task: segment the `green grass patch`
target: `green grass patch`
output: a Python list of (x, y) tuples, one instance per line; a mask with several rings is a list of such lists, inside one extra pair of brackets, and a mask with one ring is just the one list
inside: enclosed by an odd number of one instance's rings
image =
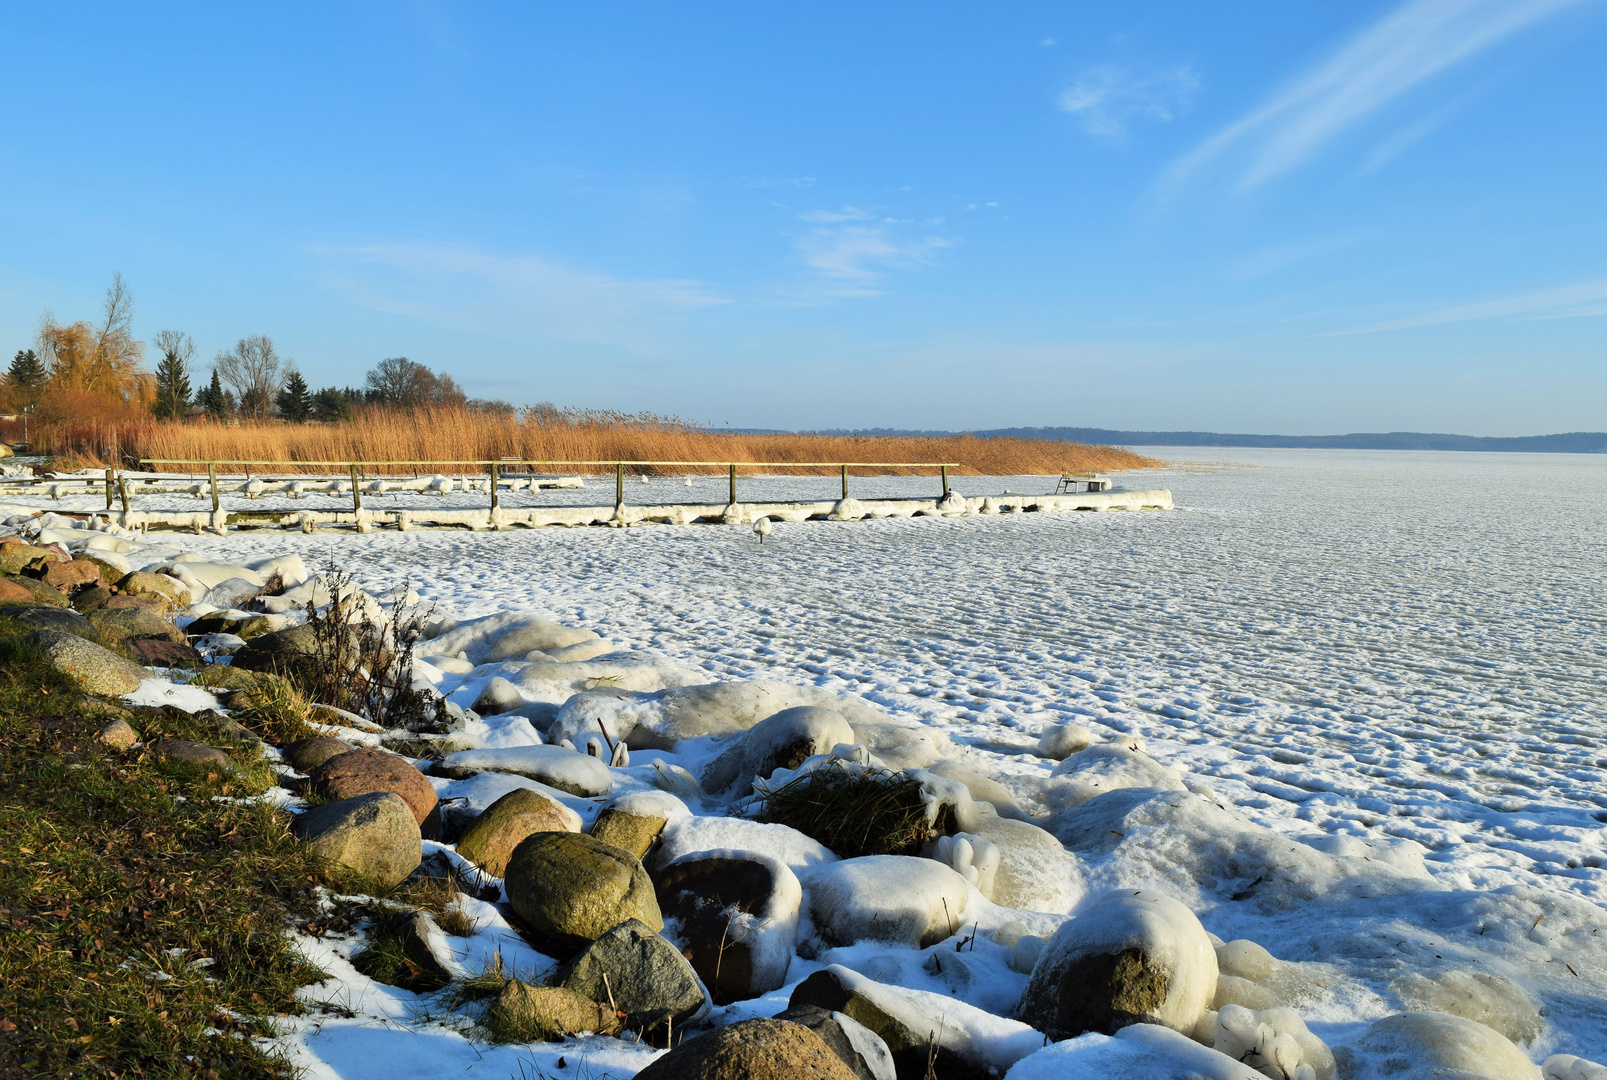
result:
[[(311, 916), (316, 869), (288, 831), (288, 816), (268, 806), (234, 799), (259, 793), (272, 781), (253, 743), (227, 743), (206, 720), (171, 710), (134, 710), (83, 695), (73, 684), (36, 660), (24, 627), (0, 618), (0, 1076), (147, 1077), (289, 1076), (290, 1069), (251, 1040), (273, 1033), (275, 1018), (296, 1011), (295, 989), (324, 977), (295, 953), (285, 932), (293, 916)], [(229, 754), (231, 767), (223, 771), (160, 762), (142, 748), (117, 753), (94, 741), (100, 726), (121, 715), (146, 738), (185, 738), (217, 745)]]

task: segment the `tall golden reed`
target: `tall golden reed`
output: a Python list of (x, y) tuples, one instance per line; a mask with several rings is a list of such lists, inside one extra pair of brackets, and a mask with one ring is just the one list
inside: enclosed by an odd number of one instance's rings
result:
[[(68, 465), (106, 465), (115, 453), (128, 466), (130, 458), (274, 461), (479, 461), (512, 458), (533, 461), (876, 462), (958, 463), (956, 472), (983, 475), (1058, 474), (1061, 470), (1110, 472), (1158, 466), (1162, 463), (1121, 448), (1032, 439), (1006, 438), (724, 433), (673, 422), (639, 418), (537, 417), (531, 414), (490, 414), (462, 408), (439, 408), (410, 413), (366, 410), (355, 421), (332, 424), (162, 422), (150, 418), (54, 425), (38, 433), (35, 447)], [(719, 467), (681, 468), (629, 467), (631, 473), (716, 472)], [(927, 470), (881, 469), (889, 473)], [(174, 465), (165, 471), (192, 471)]]

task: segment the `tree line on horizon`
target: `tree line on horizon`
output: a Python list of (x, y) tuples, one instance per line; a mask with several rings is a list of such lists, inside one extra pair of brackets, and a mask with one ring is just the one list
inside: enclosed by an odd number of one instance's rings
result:
[[(214, 357), (205, 381), (196, 366), (194, 342), (188, 334), (165, 328), (150, 342), (160, 357), (153, 371), (144, 366), (145, 344), (132, 333), (134, 298), (121, 274), (115, 274), (97, 321), (60, 322), (47, 310), (32, 348), (17, 350), (0, 383), (6, 411), (28, 414), (45, 423), (147, 414), (161, 420), (340, 422), (352, 420), (365, 407), (410, 411), (435, 406), (458, 407), (489, 413), (514, 413), (516, 408), (506, 401), (469, 398), (450, 375), (403, 357), (385, 358), (366, 374), (363, 387), (331, 386), (312, 391), (293, 359), (281, 357), (269, 335), (248, 335)], [(558, 411), (545, 403), (532, 408), (538, 414)]]

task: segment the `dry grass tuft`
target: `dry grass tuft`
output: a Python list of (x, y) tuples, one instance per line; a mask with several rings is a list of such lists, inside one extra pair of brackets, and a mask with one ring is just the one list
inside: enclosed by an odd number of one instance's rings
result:
[(948, 807), (941, 808), (935, 822), (929, 822), (920, 782), (906, 773), (883, 770), (852, 771), (837, 765), (827, 765), (802, 774), (764, 796), (756, 817), (761, 822), (784, 824), (813, 838), (844, 859), (866, 855), (918, 855), (923, 844), (937, 835), (952, 831)]
[[(979, 475), (1057, 475), (1061, 470), (1111, 472), (1159, 466), (1160, 462), (1120, 448), (1021, 438), (729, 434), (663, 418), (603, 414), (543, 413), (489, 414), (459, 407), (407, 413), (367, 410), (357, 422), (333, 424), (239, 423), (165, 423), (151, 418), (55, 425), (37, 433), (35, 446), (69, 464), (104, 465), (111, 446), (126, 458), (291, 461), (382, 461), (487, 460), (582, 461), (955, 462), (962, 466), (955, 472)], [(666, 471), (642, 466), (629, 471), (649, 474)], [(718, 472), (718, 468), (672, 470), (676, 472)]]

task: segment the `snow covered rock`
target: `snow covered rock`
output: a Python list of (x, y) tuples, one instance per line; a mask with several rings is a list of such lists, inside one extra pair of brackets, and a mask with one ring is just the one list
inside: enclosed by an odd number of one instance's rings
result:
[(1543, 1064), (1542, 1071), (1544, 1080), (1607, 1080), (1607, 1066), (1573, 1055), (1557, 1054), (1547, 1058)]
[(788, 867), (773, 858), (746, 853), (725, 851), (689, 854), (661, 868), (655, 876), (658, 902), (666, 924), (665, 934), (682, 949), (719, 1004), (757, 997), (783, 986), (796, 943), (802, 893), (798, 879)]
[[(1237, 1004), (1227, 1004), (1218, 1011), (1213, 1046), (1218, 1052), (1249, 1065), (1273, 1080), (1334, 1080), (1335, 1058), (1325, 1043), (1310, 1032), (1297, 1013), (1283, 1006), (1256, 1011)], [(1312, 1076), (1302, 1076), (1302, 1070), (1309, 1070)]]
[(1017, 1017), (1055, 1039), (1072, 1038), (1090, 1030), (1108, 1034), (1134, 1023), (1160, 1024), (1182, 1033), (1192, 1031), (1214, 996), (1218, 974), (1217, 959), (1210, 940), (1194, 914), (1176, 900), (1153, 893), (1117, 889), (1086, 900), (1050, 940), (1037, 961), (1017, 1010)]
[(627, 918), (597, 937), (572, 958), (553, 976), (555, 984), (595, 1000), (610, 1001), (624, 1015), (624, 1026), (647, 1035), (686, 1029), (706, 1016), (710, 1007), (708, 992), (685, 957), (649, 925), (635, 918)]
[(821, 706), (799, 706), (783, 710), (761, 720), (734, 740), (702, 773), (702, 788), (711, 795), (720, 795), (736, 789), (745, 793), (755, 778), (767, 778), (778, 769), (794, 769), (811, 757), (827, 753), (838, 744), (853, 744), (857, 739), (852, 729), (839, 713)]
[(1414, 972), (1394, 981), (1390, 988), (1413, 1010), (1445, 1013), (1475, 1021), (1495, 1030), (1516, 1043), (1531, 1043), (1540, 1032), (1542, 1024), (1537, 1004), (1522, 988), (1503, 976), (1467, 970), (1453, 970), (1427, 974)]
[(515, 912), (547, 947), (558, 950), (560, 955), (577, 950), (628, 919), (637, 919), (655, 931), (664, 926), (650, 879), (635, 856), (580, 833), (545, 832), (530, 835), (513, 850), (504, 874), (504, 889)]
[(561, 746), (533, 745), (469, 750), (448, 755), (434, 767), (439, 775), (461, 778), (477, 772), (494, 771), (524, 776), (563, 791), (584, 797), (602, 797), (612, 792), (613, 779), (607, 765), (599, 760)]
[(934, 842), (931, 857), (954, 870), (987, 899), (992, 899), (1001, 855), (997, 846), (975, 834), (957, 833), (950, 836), (941, 836)]
[(754, 1019), (732, 1024), (687, 1040), (637, 1073), (639, 1080), (827, 1080), (854, 1080), (856, 1075), (814, 1030), (782, 1019)]
[(1156, 789), (1180, 791), (1186, 790), (1181, 775), (1177, 771), (1159, 763), (1141, 751), (1131, 750), (1116, 743), (1105, 743), (1088, 747), (1068, 757), (1053, 770), (1045, 795), (1051, 806), (1058, 808), (1076, 807), (1102, 794), (1121, 789)]
[(690, 853), (720, 850), (731, 850), (773, 857), (800, 875), (809, 867), (836, 861), (837, 856), (816, 840), (787, 826), (729, 817), (688, 817), (678, 822), (672, 821), (663, 834), (660, 849), (656, 857), (657, 865), (665, 865)]
[(510, 712), (527, 704), (526, 700), (515, 685), (505, 678), (498, 676), (489, 679), (470, 707), (482, 717)]
[(1387, 1017), (1372, 1024), (1365, 1034), (1351, 1045), (1353, 1063), (1346, 1073), (1346, 1080), (1381, 1080), (1403, 1074), (1435, 1080), (1540, 1080), (1540, 1069), (1508, 1039), (1492, 1029), (1471, 1020), (1443, 1013), (1415, 1012)]
[(1093, 741), (1092, 735), (1085, 727), (1073, 722), (1065, 722), (1048, 727), (1037, 743), (1037, 752), (1039, 756), (1060, 761), (1089, 747)]
[(891, 1053), (881, 1038), (845, 1013), (832, 1011), (808, 1004), (787, 1008), (774, 1018), (804, 1026), (818, 1035), (860, 1080), (898, 1080)]
[(460, 623), (449, 631), (431, 639), (419, 642), (414, 652), (422, 657), (466, 655), (476, 665), (523, 657), (533, 651), (544, 652), (594, 639), (598, 636), (594, 631), (566, 626), (532, 614), (510, 611)]
[(951, 868), (932, 860), (906, 856), (882, 855), (848, 859), (813, 867), (802, 876), (814, 930), (827, 946), (851, 945), (867, 939), (923, 948), (952, 936), (961, 927), (969, 895), (965, 878)]
[(1265, 1080), (1264, 1075), (1248, 1066), (1165, 1027), (1139, 1023), (1122, 1029), (1111, 1036), (1091, 1033), (1046, 1047), (1019, 1062), (1005, 1074), (1005, 1080), (1060, 1080), (1086, 1077), (1104, 1080)]
[(528, 836), (538, 832), (579, 832), (579, 818), (575, 813), (554, 800), (527, 789), (515, 789), (498, 799), (464, 829), (456, 844), (457, 853), (494, 877), (502, 877), (513, 850)]
[(629, 851), (639, 859), (645, 859), (647, 854), (666, 826), (668, 819), (650, 814), (634, 814), (616, 807), (607, 807), (599, 813), (590, 831), (590, 835), (601, 842)]
[(832, 965), (809, 976), (795, 988), (789, 1000), (789, 1010), (808, 1005), (844, 1014), (879, 1036), (891, 1054), (899, 1077), (925, 1077), (929, 1050), (935, 1046), (937, 1075), (981, 1076), (998, 1075), (1043, 1046), (1043, 1035), (1025, 1024), (990, 1013), (949, 996), (880, 983), (840, 965)]
[(296, 816), (291, 823), (292, 834), (307, 843), (314, 856), (336, 868), (337, 876), (355, 878), (357, 882), (385, 890), (395, 887), (418, 867), (423, 852), (416, 818), (406, 800), (391, 792), (377, 792), (321, 805)]
[(330, 799), (344, 799), (379, 791), (393, 792), (406, 800), (418, 823), (422, 824), (437, 804), (437, 794), (426, 777), (399, 755), (377, 749), (360, 749), (331, 757), (309, 773), (312, 789)]
[(990, 899), (1002, 907), (1061, 915), (1069, 913), (1084, 893), (1085, 886), (1077, 860), (1050, 833), (1030, 823), (983, 813), (972, 826), (971, 833), (995, 846), (1000, 854)]

